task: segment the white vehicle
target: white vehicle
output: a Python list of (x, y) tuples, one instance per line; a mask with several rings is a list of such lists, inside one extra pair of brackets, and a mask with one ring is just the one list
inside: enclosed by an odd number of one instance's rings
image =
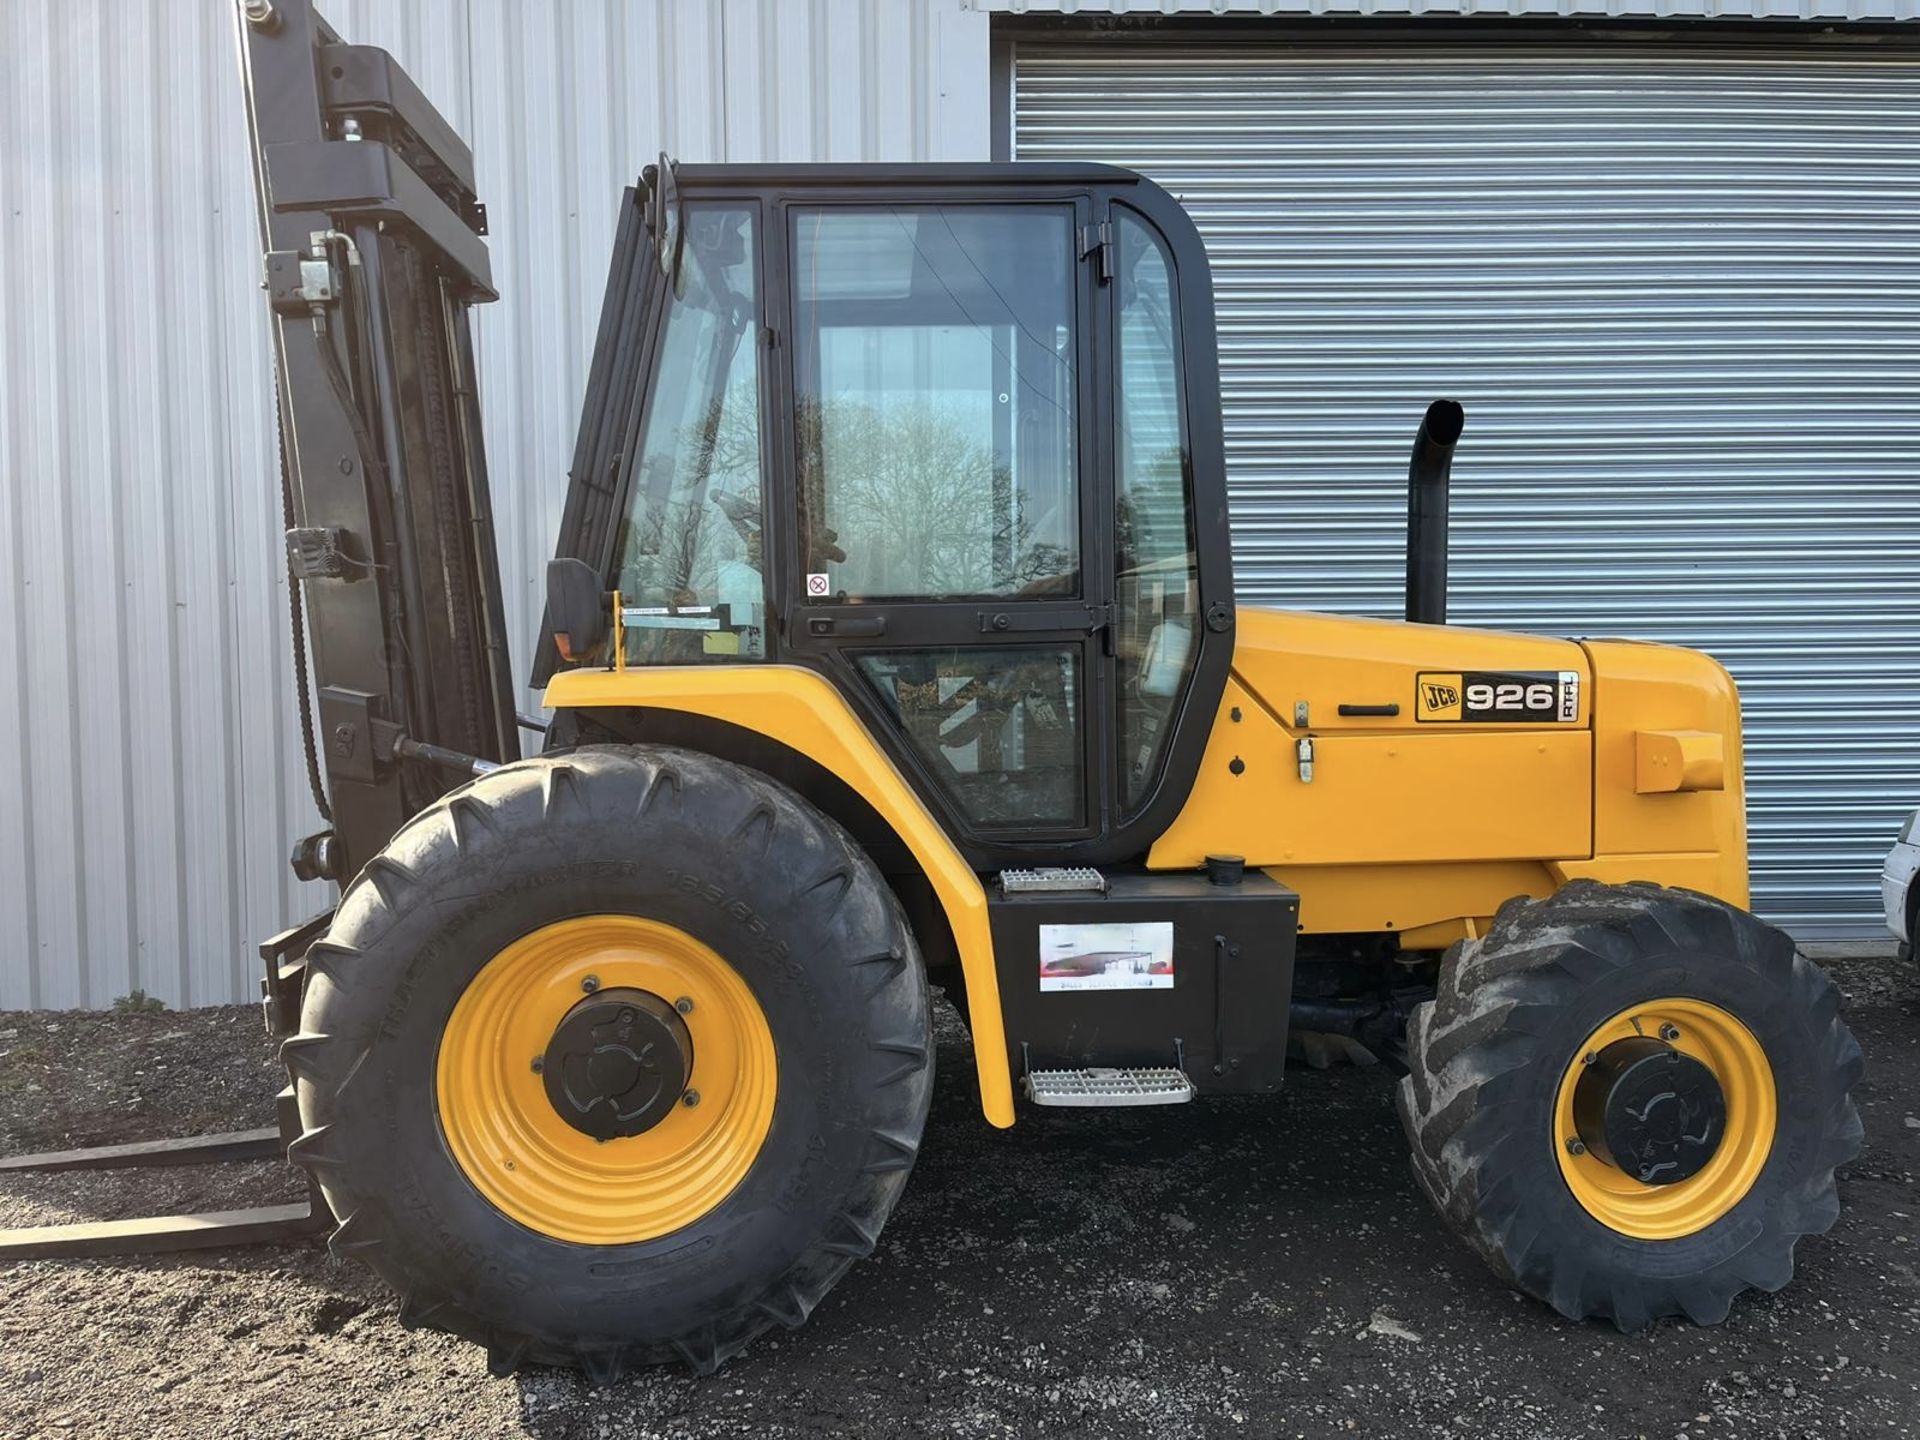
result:
[(1905, 959), (1913, 954), (1916, 937), (1915, 931), (1920, 922), (1920, 864), (1920, 810), (1916, 810), (1907, 820), (1885, 863), (1881, 885), (1888, 928), (1902, 942), (1900, 955)]

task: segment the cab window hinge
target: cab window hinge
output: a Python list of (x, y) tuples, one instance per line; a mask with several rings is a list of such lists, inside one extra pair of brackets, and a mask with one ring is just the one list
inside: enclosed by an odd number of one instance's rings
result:
[(1115, 655), (1115, 615), (1113, 603), (1109, 602), (1088, 606), (1089, 631), (1100, 635), (1103, 654), (1109, 656)]
[(1110, 221), (1103, 221), (1080, 228), (1080, 259), (1085, 260), (1091, 258), (1094, 262), (1096, 277), (1099, 283), (1108, 283), (1114, 276), (1113, 226)]

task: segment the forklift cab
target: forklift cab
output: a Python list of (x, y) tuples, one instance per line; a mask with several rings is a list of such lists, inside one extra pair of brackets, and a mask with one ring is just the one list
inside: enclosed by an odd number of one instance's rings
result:
[(791, 664), (829, 678), (977, 869), (1044, 851), (1050, 863), (1103, 863), (1142, 855), (1186, 795), (1225, 683), (1234, 627), (1210, 288), (1200, 240), (1183, 211), (1155, 185), (1125, 171), (1082, 165), (918, 166), (889, 170), (883, 191), (868, 168), (675, 166), (663, 158), (629, 194), (559, 547), (619, 598), (598, 661), (626, 666)]

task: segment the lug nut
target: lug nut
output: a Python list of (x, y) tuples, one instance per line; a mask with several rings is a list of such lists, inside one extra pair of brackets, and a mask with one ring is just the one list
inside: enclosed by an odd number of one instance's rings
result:
[(1569, 1154), (1576, 1156), (1586, 1154), (1587, 1147), (1578, 1136), (1567, 1138), (1566, 1147)]
[(1591, 1066), (1597, 1063), (1598, 1056), (1597, 1052), (1589, 1051), (1582, 1057), (1582, 1064), (1585, 1066)]
[(695, 1004), (690, 997), (683, 996), (674, 1001), (674, 1007), (677, 1012), (683, 1015), (690, 1013), (694, 1010)]
[(590, 993), (597, 991), (601, 983), (597, 975), (589, 974), (581, 982), (581, 988), (583, 992)]
[(700, 1096), (698, 1090), (688, 1089), (681, 1097), (682, 1104), (688, 1108), (692, 1108), (698, 1106), (700, 1102)]
[(1669, 1043), (1678, 1039), (1681, 1033), (1678, 1027), (1669, 1022), (1661, 1025), (1659, 1032), (1660, 1039)]
[(531, 1068), (534, 1073), (538, 1074), (544, 1071), (544, 1056), (535, 1056), (531, 1062)]

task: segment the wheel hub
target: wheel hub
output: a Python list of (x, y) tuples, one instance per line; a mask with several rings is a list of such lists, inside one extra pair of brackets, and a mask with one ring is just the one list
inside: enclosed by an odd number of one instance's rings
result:
[(600, 1141), (639, 1135), (659, 1124), (681, 1102), (693, 1065), (692, 1042), (687, 1027), (672, 1005), (653, 993), (635, 988), (599, 990), (573, 1005), (556, 1028), (543, 1058), (542, 1075), (549, 1103), (569, 1126)]
[(1726, 1129), (1726, 1099), (1717, 1077), (1707, 1065), (1658, 1038), (1637, 1036), (1615, 1040), (1596, 1053), (1575, 1084), (1572, 1112), (1579, 1138), (1589, 1152), (1642, 1184), (1659, 1187), (1687, 1180), (1705, 1168), (1717, 1152)]

